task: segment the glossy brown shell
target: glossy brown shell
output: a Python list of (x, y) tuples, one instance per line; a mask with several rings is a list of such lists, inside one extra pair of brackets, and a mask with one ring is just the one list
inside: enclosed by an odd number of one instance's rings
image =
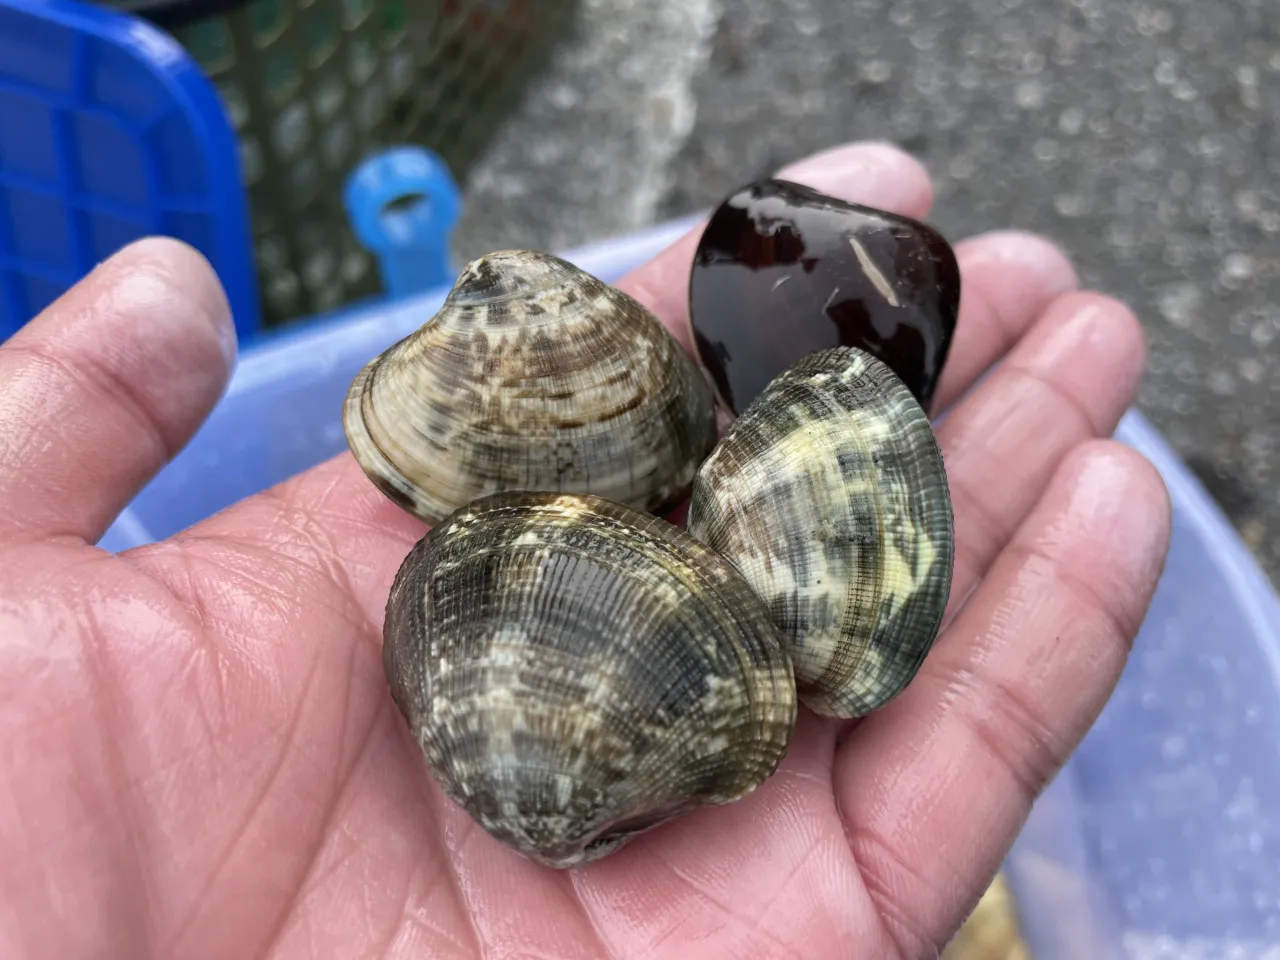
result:
[(763, 599), (789, 646), (801, 701), (819, 713), (849, 718), (867, 714), (897, 696), (913, 678), (935, 640), (949, 596), (954, 556), (953, 516), (942, 456), (925, 412), (901, 380), (882, 362), (856, 348), (834, 348), (811, 354), (777, 378), (747, 407), (697, 473), (687, 526), (691, 533), (732, 561)]
[(343, 423), (349, 446), (365, 473), (394, 503), (432, 524), (478, 496), (510, 490), (588, 493), (660, 514), (688, 498), (694, 472), (717, 440), (712, 392), (702, 372), (658, 320), (634, 299), (558, 257), (530, 251), (499, 251), (474, 260), (464, 269), (437, 315), (369, 363), (354, 379), (344, 404)]
[(563, 868), (600, 858), (635, 835), (697, 805), (727, 803), (752, 791), (776, 769), (792, 734), (798, 706), (791, 665), (764, 605), (731, 563), (667, 521), (596, 497), (534, 493), (505, 493), (482, 498), (450, 516), (418, 542), (402, 564), (390, 593), (385, 622), (384, 662), (391, 693), (445, 792), (496, 838), (535, 861)]

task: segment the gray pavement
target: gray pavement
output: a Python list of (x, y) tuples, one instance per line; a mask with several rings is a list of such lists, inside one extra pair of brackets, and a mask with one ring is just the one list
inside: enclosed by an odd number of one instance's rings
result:
[(889, 138), (919, 156), (931, 170), (939, 191), (932, 222), (954, 239), (979, 231), (1012, 226), (1040, 231), (1058, 241), (1075, 259), (1085, 283), (1130, 302), (1148, 330), (1151, 358), (1138, 403), (1202, 478), (1278, 584), (1280, 580), (1280, 34), (1278, 0), (1174, 0), (1121, 3), (1092, 0), (583, 0), (579, 34), (528, 98), (467, 185), (468, 207), (457, 243), (463, 257), (502, 245), (568, 246), (711, 205), (732, 187), (806, 154), (854, 138)]

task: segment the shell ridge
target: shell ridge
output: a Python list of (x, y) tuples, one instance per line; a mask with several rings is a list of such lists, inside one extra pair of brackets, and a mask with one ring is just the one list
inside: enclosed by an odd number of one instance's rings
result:
[[(910, 577), (905, 599), (890, 591), (877, 611), (871, 636), (881, 638), (877, 657), (867, 656), (856, 664), (855, 680), (844, 701), (831, 704), (835, 709), (862, 715), (878, 708), (902, 691), (929, 653), (945, 608), (946, 596), (942, 591), (943, 581), (932, 575), (933, 563), (922, 571), (920, 565), (922, 541), (931, 546), (937, 538), (929, 518), (939, 512), (939, 504), (928, 495), (932, 477), (943, 476), (939, 447), (926, 414), (906, 385), (885, 365), (869, 365), (849, 387), (862, 407), (871, 401), (867, 397), (882, 397), (881, 403), (894, 413), (900, 429), (888, 432), (885, 450), (879, 456), (879, 498), (885, 547), (880, 552), (881, 582), (893, 584), (905, 571)], [(890, 643), (891, 639), (905, 636), (921, 638), (916, 643)], [(890, 483), (884, 472), (891, 464), (896, 481)], [(949, 521), (945, 541), (951, 542)], [(898, 570), (890, 570), (893, 561), (900, 565)], [(950, 517), (950, 509), (941, 512)]]
[[(842, 708), (860, 710), (864, 699), (857, 691), (876, 682), (883, 660), (872, 641), (886, 606), (880, 590), (864, 597), (866, 583), (883, 584), (885, 575), (885, 552), (881, 550), (859, 550), (853, 562), (862, 566), (850, 572), (839, 621), (839, 642), (835, 643), (821, 672), (807, 681), (804, 692), (812, 708), (823, 712)], [(833, 442), (831, 451), (839, 465), (847, 509), (846, 516), (852, 519), (862, 517), (869, 525), (868, 540), (882, 544), (888, 530), (883, 500), (883, 486), (874, 469), (876, 453), (864, 430), (846, 430), (839, 436), (852, 450), (842, 450)], [(826, 353), (811, 356), (811, 376), (821, 378), (814, 386), (826, 392), (835, 411), (852, 424), (876, 399), (875, 390), (880, 384), (868, 354), (854, 348), (836, 348)], [(845, 704), (831, 703), (826, 691), (847, 687)], [(866, 496), (857, 496), (864, 487)]]
[[(868, 550), (866, 545), (881, 540), (885, 530), (884, 510), (871, 471), (875, 451), (860, 430), (823, 431), (824, 443), (815, 445), (830, 477), (821, 489), (829, 491), (818, 521), (830, 529), (830, 536), (822, 543), (824, 566), (833, 581), (848, 581), (842, 600), (831, 612), (839, 628), (829, 647), (815, 652), (817, 671), (803, 679), (803, 692), (813, 705), (822, 699), (822, 691), (838, 685), (855, 672), (872, 651), (871, 638), (882, 603), (878, 593), (865, 591), (864, 584), (883, 582), (883, 557), (880, 551)], [(866, 358), (860, 354), (815, 356), (803, 379), (797, 378), (796, 391), (811, 391), (808, 406), (816, 416), (846, 422), (868, 380)], [(832, 359), (849, 360), (833, 373), (830, 369)], [(869, 526), (864, 536), (858, 528)], [(812, 619), (823, 620), (810, 611)]]

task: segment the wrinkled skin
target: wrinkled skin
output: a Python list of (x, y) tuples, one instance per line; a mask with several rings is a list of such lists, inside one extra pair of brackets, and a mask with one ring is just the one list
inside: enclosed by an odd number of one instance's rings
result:
[[(1115, 685), (1164, 563), (1171, 521), (1164, 485), (1145, 459), (1106, 438), (1134, 396), (1145, 354), (1139, 323), (1121, 303), (1078, 289), (1072, 268), (1049, 242), (1005, 231), (959, 245), (965, 283), (959, 329), (938, 400), (952, 409), (939, 431), (953, 488), (959, 542), (953, 601), (939, 642), (914, 684), (882, 713), (852, 725), (804, 716), (782, 769), (747, 800), (668, 823), (604, 861), (570, 872), (547, 872), (500, 847), (440, 796), (388, 696), (380, 662), (382, 606), (397, 564), (424, 528), (381, 497), (345, 453), (165, 541), (114, 557), (92, 546), (119, 510), (193, 432), (222, 391), (235, 350), (224, 298), (203, 259), (174, 241), (148, 240), (121, 251), (0, 349), (0, 955), (8, 958), (507, 957), (561, 958), (930, 957), (953, 935), (994, 874), (1036, 796), (1085, 733)], [(918, 217), (928, 215), (932, 188), (920, 165), (885, 145), (861, 144), (825, 152), (781, 173), (823, 190)], [(683, 307), (692, 234), (619, 284), (652, 307), (688, 346)], [(976, 377), (1001, 356), (1005, 363), (971, 392)]]

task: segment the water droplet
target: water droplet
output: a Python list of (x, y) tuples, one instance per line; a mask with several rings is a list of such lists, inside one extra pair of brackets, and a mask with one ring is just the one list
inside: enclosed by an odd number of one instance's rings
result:
[(536, 141), (529, 147), (529, 157), (535, 166), (548, 167), (556, 165), (563, 161), (565, 152), (565, 142), (557, 138), (550, 138)]
[(309, 257), (303, 265), (303, 279), (308, 288), (314, 291), (322, 290), (330, 280), (335, 267), (333, 254), (327, 250), (323, 250)]
[(960, 154), (952, 159), (948, 166), (948, 172), (951, 178), (957, 180), (966, 180), (972, 176), (976, 169), (974, 160), (971, 156), (964, 154)]
[(1060, 147), (1057, 141), (1050, 138), (1039, 138), (1033, 146), (1033, 155), (1040, 161), (1044, 163), (1051, 163), (1057, 160), (1060, 155)]
[(262, 237), (256, 246), (255, 252), (263, 267), (270, 270), (281, 270), (285, 268), (287, 257), (287, 252), (283, 239), (273, 236)]
[(226, 110), (234, 126), (238, 129), (242, 128), (247, 122), (249, 118), (249, 108), (245, 97), (239, 85), (230, 81), (218, 84), (219, 91), (222, 95)]
[(1187, 749), (1187, 744), (1184, 737), (1178, 735), (1174, 735), (1165, 738), (1162, 744), (1161, 751), (1163, 757), (1168, 760), (1176, 760), (1185, 756)]
[(254, 137), (243, 137), (239, 144), (242, 175), (246, 182), (251, 184), (256, 182), (263, 174), (264, 162), (261, 147)]
[(309, 121), (305, 104), (295, 102), (283, 111), (273, 126), (273, 137), (278, 151), (286, 158), (293, 156), (301, 148), (309, 133)]
[(1261, 382), (1264, 374), (1264, 366), (1261, 360), (1255, 357), (1250, 357), (1242, 360), (1238, 363), (1239, 374), (1242, 378), (1251, 383), (1255, 384)]
[(1223, 147), (1221, 139), (1216, 136), (1206, 134), (1198, 140), (1196, 147), (1200, 155), (1208, 159), (1212, 159), (1221, 154)]
[(1087, 203), (1084, 197), (1078, 194), (1058, 194), (1054, 199), (1055, 210), (1063, 217), (1074, 218), (1080, 216), (1086, 211)]
[(1233, 394), (1235, 389), (1235, 380), (1230, 372), (1223, 370), (1214, 370), (1209, 377), (1209, 386), (1212, 392), (1220, 396), (1229, 396)]
[(300, 285), (296, 275), (290, 272), (285, 272), (271, 279), (267, 286), (267, 295), (272, 304), (279, 309), (286, 309), (291, 308), (298, 293)]
[(1247, 279), (1253, 275), (1254, 269), (1253, 259), (1249, 254), (1241, 252), (1235, 252), (1224, 258), (1220, 268), (1220, 276), (1225, 281), (1239, 281)]
[(957, 75), (957, 83), (962, 89), (969, 90), (976, 90), (981, 86), (982, 78), (981, 72), (976, 66), (969, 64), (962, 68)]
[(861, 75), (867, 82), (878, 85), (886, 82), (892, 77), (892, 66), (887, 60), (879, 59), (873, 59), (864, 64), (861, 70)]
[(1044, 85), (1039, 80), (1025, 80), (1016, 86), (1014, 94), (1015, 104), (1024, 109), (1035, 109), (1044, 105), (1045, 95)]
[(353, 284), (362, 278), (369, 266), (368, 256), (360, 252), (353, 252), (343, 258), (341, 269), (343, 280), (349, 284)]
[(1243, 189), (1236, 192), (1233, 199), (1237, 211), (1245, 218), (1252, 219), (1261, 211), (1261, 201), (1256, 191)]
[(560, 110), (569, 110), (579, 105), (582, 100), (581, 93), (572, 85), (565, 83), (557, 83), (548, 92), (548, 99), (552, 106)]
[(1189, 281), (1170, 285), (1163, 290), (1158, 298), (1157, 304), (1160, 314), (1172, 325), (1180, 329), (1188, 329), (1197, 317), (1202, 303), (1202, 294), (1197, 286)]

